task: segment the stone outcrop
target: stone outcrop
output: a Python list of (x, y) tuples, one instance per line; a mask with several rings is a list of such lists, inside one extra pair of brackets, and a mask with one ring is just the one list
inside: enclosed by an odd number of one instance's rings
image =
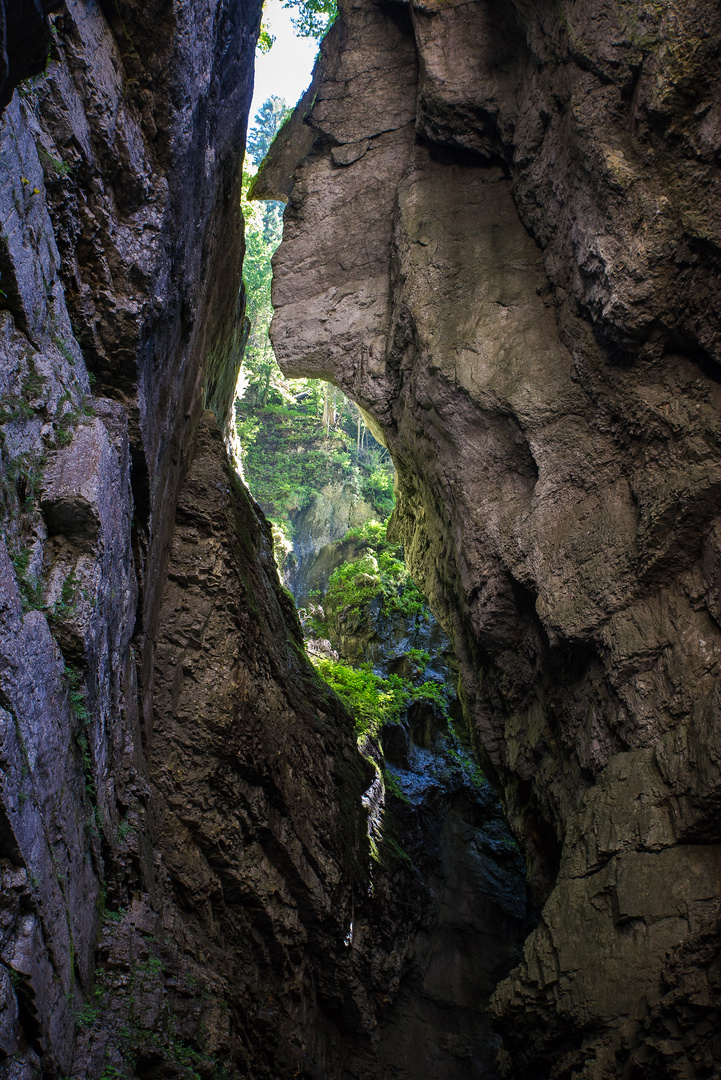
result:
[(357, 485), (339, 480), (326, 484), (312, 499), (309, 505), (293, 516), (293, 567), (287, 567), (286, 577), (288, 585), (299, 604), (307, 597), (309, 589), (317, 586), (311, 583), (317, 560), (324, 548), (332, 548), (349, 530), (377, 517), (377, 510), (357, 491)]
[[(152, 826), (143, 836), (133, 816), (125, 843), (152, 843), (156, 867), (146, 892), (105, 926), (96, 1013), (87, 1017), (78, 1059), (88, 1077), (99, 1075), (108, 1055), (127, 1068), (127, 1060), (162, 1061), (177, 1068), (183, 1057), (199, 1071), (274, 1077), (323, 1063), (330, 1076), (338, 1073), (338, 1026), (352, 1039), (363, 1024), (352, 1025), (364, 990), (344, 941), (357, 899), (365, 894), (367, 837), (359, 807), (368, 771), (358, 754), (350, 719), (305, 658), (293, 605), (277, 580), (269, 529), (233, 471), (214, 415), (206, 413), (199, 430), (193, 461), (180, 492), (155, 655), (154, 712), (147, 771)], [(340, 797), (349, 810), (339, 814)]]
[[(371, 874), (364, 798), (376, 771), (358, 752), (352, 718), (309, 666), (292, 600), (278, 583), (268, 525), (229, 464), (226, 441), (243, 334), (240, 168), (260, 5), (236, 3), (91, 4), (70, 0), (30, 45), (50, 60), (42, 74), (18, 87), (0, 121), (0, 365), (2, 537), (0, 541), (0, 1076), (20, 1080), (34, 1077), (254, 1077), (384, 1077), (389, 1061), (411, 1080), (417, 1066), (396, 1061), (399, 996), (437, 1010), (434, 1079), (475, 1061), (456, 1038), (438, 986), (423, 987), (423, 951), (435, 956), (428, 901), (447, 886), (446, 875), (426, 884), (402, 862)], [(468, 998), (479, 985), (485, 997), (518, 945), (523, 902), (494, 895), (491, 873), (486, 891), (488, 961), (464, 987), (466, 1029), (482, 1007)], [(471, 876), (493, 860), (495, 813), (457, 805), (452, 835), (440, 836), (440, 817), (428, 826), (445, 855), (479, 835)], [(442, 925), (476, 926), (463, 896)], [(499, 849), (511, 882), (520, 888), (515, 856)], [(431, 937), (419, 939), (419, 917)]]
[[(442, 872), (429, 884), (444, 912), (435, 925), (412, 925), (424, 892), (403, 864), (370, 877), (364, 811), (375, 771), (356, 752), (351, 717), (312, 675), (291, 603), (276, 581), (267, 526), (233, 473), (224, 448), (244, 331), (240, 170), (261, 6), (253, 0), (67, 0), (63, 3), (0, 3), (0, 748), (0, 1076), (350, 1078), (493, 1075), (492, 1041), (474, 1042), (475, 1018), (509, 956), (501, 935), (518, 933), (523, 913), (487, 879), (495, 818), (453, 791), (437, 820), (397, 807), (436, 846)], [(506, 1), (346, 4), (326, 42), (316, 76), (261, 183), (291, 198), (275, 275), (275, 346), (288, 373), (327, 376), (358, 402), (396, 460), (400, 487), (395, 529), (460, 658), (464, 706), (476, 747), (502, 794), (543, 912), (518, 965), (491, 999), (507, 1077), (713, 1077), (718, 1070), (719, 749), (717, 679), (719, 624), (717, 491), (718, 323), (712, 318), (718, 267), (718, 28), (706, 4)], [(398, 783), (412, 790), (426, 743), (425, 728), (397, 761)], [(419, 1065), (405, 1053), (431, 1028), (440, 1055)], [(482, 979), (465, 981), (479, 933), (490, 927)], [(430, 960), (460, 954), (457, 986)]]
[(398, 5), (352, 0), (325, 40), (311, 101), (303, 102), (275, 161), (272, 152), (256, 184), (256, 195), (288, 198), (283, 241), (274, 259), (274, 346), (285, 374), (327, 377), (360, 405), (394, 457), (401, 489), (393, 527), (460, 660), (465, 711), (483, 763), (500, 788), (543, 912), (518, 968), (496, 991), (493, 1010), (505, 1040), (500, 1066), (512, 1077), (712, 1076), (720, 1063), (713, 1009), (719, 990), (710, 955), (721, 887), (719, 819), (718, 390), (719, 340), (712, 296), (718, 280), (719, 24), (703, 4), (454, 3)]
[(351, 955), (344, 942), (355, 897), (367, 895), (367, 837), (361, 801), (368, 768), (357, 753), (351, 718), (314, 675), (302, 648), (297, 616), (277, 580), (268, 528), (229, 465), (225, 444), (243, 337), (241, 166), (261, 5), (234, 1), (94, 4), (69, 0), (48, 25), (33, 2), (23, 8), (38, 15), (27, 55), (42, 52), (41, 75), (19, 86), (0, 119), (0, 365), (2, 538), (0, 542), (0, 871), (2, 882), (0, 953), (0, 1076), (232, 1076), (339, 1075), (342, 1043), (366, 1045), (377, 1015), (361, 953)]

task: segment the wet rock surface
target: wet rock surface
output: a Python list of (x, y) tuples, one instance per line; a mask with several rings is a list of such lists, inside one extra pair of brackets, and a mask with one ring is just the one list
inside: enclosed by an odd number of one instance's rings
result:
[(523, 937), (534, 920), (527, 904), (523, 859), (508, 833), (496, 794), (468, 763), (462, 766), (452, 759), (447, 731), (432, 718), (420, 727), (410, 716), (400, 754), (398, 732), (384, 729), (381, 737), (389, 775), (394, 780), (386, 795), (387, 826), (398, 839), (424, 889), (421, 916), (417, 918), (410, 965), (383, 1026), (379, 1050), (381, 1076), (466, 1080), (496, 1077), (499, 1042), (488, 1021), (488, 1001), (498, 982), (517, 961)]
[(517, 969), (495, 992), (493, 1010), (505, 1038), (500, 1064), (506, 1076), (655, 1077), (663, 1055), (663, 1075), (712, 1076), (719, 1054), (709, 1029), (659, 1045), (659, 1025), (690, 1029), (672, 955), (712, 936), (719, 896), (718, 573), (718, 341), (705, 297), (718, 272), (719, 248), (708, 232), (717, 220), (717, 73), (710, 59), (720, 28), (694, 8), (563, 4), (388, 5), (350, 2), (324, 44), (315, 104), (304, 120), (317, 134), (310, 151), (304, 134), (288, 185), (289, 147), (262, 172), (255, 189), (290, 190), (283, 241), (275, 257), (273, 342), (285, 374), (327, 376), (363, 407), (393, 454), (401, 488), (394, 530), (459, 657), (464, 703), (484, 765), (500, 786), (544, 913)]

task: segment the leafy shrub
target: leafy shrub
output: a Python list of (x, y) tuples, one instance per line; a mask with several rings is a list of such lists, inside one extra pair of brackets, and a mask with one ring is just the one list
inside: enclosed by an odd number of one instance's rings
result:
[(337, 5), (336, 0), (286, 0), (283, 6), (296, 13), (290, 17), (298, 35), (304, 37), (322, 38), (337, 16)]
[(314, 665), (322, 677), (335, 691), (354, 715), (357, 733), (360, 739), (375, 737), (385, 723), (398, 722), (403, 718), (406, 708), (413, 696), (413, 688), (409, 681), (395, 675), (384, 678), (375, 674), (370, 664), (366, 663), (354, 668), (338, 661), (320, 657), (313, 660)]
[(429, 617), (429, 610), (422, 594), (413, 581), (405, 566), (402, 547), (387, 541), (386, 526), (373, 521), (348, 532), (345, 539), (359, 542), (361, 555), (337, 568), (330, 577), (326, 597), (326, 605), (330, 611), (357, 615), (362, 613), (362, 609), (378, 596), (386, 614), (403, 616), (410, 619)]
[(427, 651), (415, 648), (410, 648), (405, 654), (408, 659), (416, 670), (419, 675), (422, 675), (425, 671), (431, 658), (430, 654)]
[(361, 489), (364, 498), (374, 506), (378, 508), (385, 519), (390, 515), (394, 506), (394, 475), (380, 466), (376, 466), (364, 480)]
[(471, 760), (464, 752), (448, 720), (448, 698), (446, 688), (438, 682), (425, 682), (419, 686), (414, 686), (412, 681), (395, 674), (385, 677), (375, 674), (371, 664), (365, 663), (352, 667), (342, 662), (323, 657), (311, 657), (316, 670), (338, 695), (354, 715), (359, 742), (369, 737), (375, 738), (386, 723), (398, 723), (404, 719), (409, 705), (414, 701), (423, 701), (437, 706), (449, 723), (449, 733), (460, 764), (467, 765)]

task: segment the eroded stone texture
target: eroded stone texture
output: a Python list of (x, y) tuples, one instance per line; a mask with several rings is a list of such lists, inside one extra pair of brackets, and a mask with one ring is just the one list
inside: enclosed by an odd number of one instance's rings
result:
[(367, 955), (352, 952), (344, 941), (356, 907), (361, 915), (367, 891), (367, 839), (360, 805), (369, 770), (357, 753), (352, 720), (314, 672), (304, 653), (292, 601), (278, 583), (269, 529), (230, 466), (221, 432), (212, 414), (205, 413), (192, 465), (180, 493), (157, 644), (153, 728), (148, 760), (156, 886), (106, 921), (101, 942), (98, 1011), (83, 1031), (73, 1065), (77, 1075), (99, 1076), (104, 1061), (111, 1060), (125, 1073), (134, 1062), (164, 1061), (169, 1069), (191, 1061), (202, 1073), (223, 1070), (230, 1076), (342, 1075), (343, 1054), (371, 1034), (376, 1009), (364, 970)]
[[(401, 483), (394, 528), (460, 659), (466, 711), (479, 749), (501, 788), (544, 912), (519, 969), (496, 991), (494, 1012), (506, 1036), (502, 1066), (509, 1076), (657, 1076), (661, 1053), (667, 1075), (710, 1076), (719, 1056), (709, 1030), (660, 1046), (663, 1022), (687, 1028), (683, 989), (674, 997), (667, 956), (708, 938), (719, 899), (718, 564), (718, 332), (708, 292), (718, 272), (717, 192), (718, 24), (692, 6), (487, 3), (396, 6), (348, 3), (324, 45), (315, 107), (304, 119), (318, 134), (311, 148), (299, 143), (282, 244), (275, 256), (273, 341), (285, 374), (327, 376), (363, 407), (393, 454)], [(256, 190), (288, 190), (286, 145), (282, 162), (269, 161)]]
[[(356, 751), (353, 724), (307, 662), (291, 600), (278, 583), (268, 526), (259, 519), (246, 492), (230, 469), (219, 430), (210, 419), (202, 429), (194, 462), (180, 496), (158, 643), (151, 779), (159, 794), (156, 803), (159, 843), (178, 907), (208, 947), (234, 968), (228, 999), (240, 1016), (255, 1075), (273, 1075), (290, 1068), (294, 1055), (309, 1055), (331, 1075), (338, 1072), (338, 1050), (329, 1038), (339, 1021), (352, 1039), (355, 1005), (342, 954), (356, 899), (365, 889), (366, 841), (359, 814), (338, 815), (338, 802), (359, 806), (367, 771)], [(272, 1014), (273, 1041), (269, 1042), (267, 1012)]]
[[(128, 1016), (133, 987), (148, 977), (144, 1016), (167, 1015), (167, 988), (143, 935), (168, 935), (166, 963), (181, 974), (192, 967), (155, 852), (147, 758), (152, 716), (154, 638), (178, 490), (192, 455), (195, 430), (205, 403), (227, 424), (243, 332), (240, 268), (243, 249), (239, 198), (242, 151), (260, 9), (254, 2), (101, 4), (69, 0), (47, 25), (37, 2), (11, 6), (11, 19), (1, 24), (14, 50), (7, 88), (35, 69), (43, 74), (17, 88), (0, 121), (0, 507), (1, 521), (0, 709), (3, 768), (0, 814), (2, 881), (0, 1075), (100, 1076), (133, 1060), (128, 1040), (104, 1053)], [(188, 1005), (155, 1058), (179, 1066), (172, 1037), (191, 1049), (203, 1028), (201, 977), (189, 970)], [(10, 35), (20, 28), (31, 33), (20, 52)], [(34, 69), (16, 66), (34, 55)], [(223, 986), (221, 971), (210, 989)]]

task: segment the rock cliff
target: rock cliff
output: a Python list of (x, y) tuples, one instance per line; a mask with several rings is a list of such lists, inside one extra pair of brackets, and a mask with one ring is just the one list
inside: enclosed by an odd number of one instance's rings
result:
[(255, 182), (257, 196), (288, 198), (282, 243), (274, 259), (274, 347), (285, 374), (326, 377), (357, 402), (393, 455), (400, 484), (394, 529), (460, 660), (465, 712), (480, 756), (501, 790), (543, 912), (519, 966), (496, 991), (492, 1008), (504, 1041), (502, 1072), (511, 1077), (706, 1077), (719, 1075), (719, 982), (713, 954), (721, 892), (719, 691), (718, 326), (713, 300), (719, 276), (719, 22), (705, 4), (509, 1), (396, 4), (349, 0), (325, 42), (312, 86)]
[[(435, 930), (476, 943), (489, 969), (456, 986), (425, 962), (433, 929), (411, 924), (423, 895), (390, 867), (371, 884), (363, 797), (374, 775), (357, 751), (351, 717), (308, 666), (293, 605), (278, 583), (267, 524), (233, 472), (225, 446), (244, 329), (240, 173), (260, 5), (253, 0), (72, 0), (0, 5), (0, 715), (0, 1076), (364, 1079), (494, 1075), (488, 1042), (474, 1050), (475, 993), (486, 997), (522, 916), (483, 879), (489, 822), (460, 793), (440, 823), (408, 815), (408, 829), (428, 832), (449, 870), (430, 883), (445, 913)], [(475, 744), (502, 795), (544, 913), (518, 967), (496, 990), (492, 1009), (504, 1042), (499, 1069), (509, 1077), (712, 1077), (718, 1074), (719, 743), (718, 738), (718, 326), (712, 315), (718, 263), (718, 28), (701, 2), (510, 2), (395, 4), (348, 3), (325, 43), (314, 83), (264, 173), (266, 192), (291, 194), (275, 277), (275, 347), (288, 374), (324, 375), (357, 401), (394, 456), (400, 484), (395, 530), (459, 657), (464, 708)], [(438, 1059), (411, 1057), (428, 1027), (442, 1034)], [(465, 867), (445, 857), (472, 844), (477, 854)]]
[(10, 59), (0, 70), (8, 103), (0, 122), (0, 347), (2, 539), (0, 543), (0, 869), (2, 880), (0, 951), (0, 1075), (10, 1077), (299, 1076), (340, 1074), (341, 1044), (366, 1045), (376, 1016), (370, 981), (344, 943), (356, 896), (367, 895), (367, 837), (361, 797), (368, 780), (349, 715), (314, 674), (304, 654), (297, 616), (277, 580), (268, 526), (229, 465), (225, 443), (243, 339), (241, 167), (261, 4), (239, 0), (144, 4), (69, 0), (47, 24), (38, 3), (0, 7), (0, 42)]

